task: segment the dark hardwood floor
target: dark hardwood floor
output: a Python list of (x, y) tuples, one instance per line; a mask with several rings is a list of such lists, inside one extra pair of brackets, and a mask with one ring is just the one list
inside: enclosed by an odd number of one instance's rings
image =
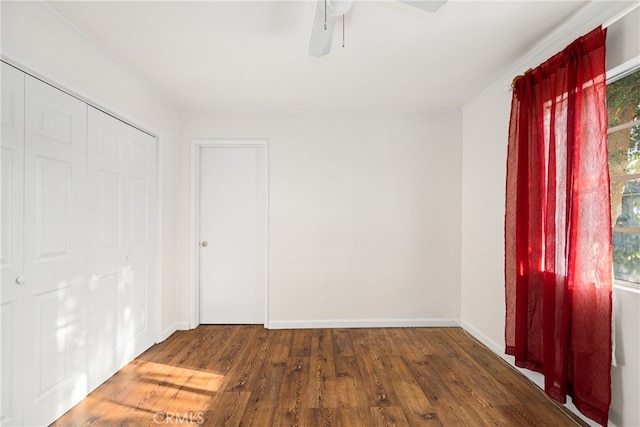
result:
[(59, 426), (160, 426), (164, 425), (249, 426), (363, 426), (575, 426), (584, 424), (547, 399), (541, 391), (494, 354), (458, 328), (391, 328), (367, 329), (266, 330), (261, 326), (201, 326), (191, 331), (177, 332), (164, 342), (151, 348), (121, 370), (52, 425)]

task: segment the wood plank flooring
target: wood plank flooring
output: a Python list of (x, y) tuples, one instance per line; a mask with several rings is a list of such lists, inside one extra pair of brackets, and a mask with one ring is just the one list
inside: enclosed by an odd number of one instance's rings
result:
[(459, 328), (390, 328), (366, 329), (265, 330), (262, 326), (202, 326), (194, 330), (178, 332), (162, 343), (154, 346), (114, 375), (79, 404), (55, 422), (54, 426), (125, 426), (200, 425), (220, 427), (233, 426), (343, 426), (347, 427), (438, 426), (563, 426), (586, 425), (547, 399), (541, 391), (490, 351), (468, 336)]

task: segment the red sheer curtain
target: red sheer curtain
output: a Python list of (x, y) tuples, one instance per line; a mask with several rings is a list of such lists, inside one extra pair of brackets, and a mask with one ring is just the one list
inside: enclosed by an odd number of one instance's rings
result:
[(506, 353), (514, 356), (517, 366), (541, 372), (545, 378), (545, 391), (553, 398), (564, 403), (567, 395), (571, 396), (576, 407), (589, 418), (606, 426), (611, 396), (610, 392), (612, 291), (611, 229), (608, 167), (605, 56), (606, 30), (598, 28), (579, 39), (535, 69), (529, 71), (514, 83), (510, 123), (507, 167), (505, 235), (506, 325)]

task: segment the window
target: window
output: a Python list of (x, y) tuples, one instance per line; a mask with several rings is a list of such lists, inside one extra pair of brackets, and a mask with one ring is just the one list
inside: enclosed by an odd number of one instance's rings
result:
[(640, 69), (607, 85), (609, 167), (611, 180), (611, 203), (614, 276), (616, 283), (640, 289)]

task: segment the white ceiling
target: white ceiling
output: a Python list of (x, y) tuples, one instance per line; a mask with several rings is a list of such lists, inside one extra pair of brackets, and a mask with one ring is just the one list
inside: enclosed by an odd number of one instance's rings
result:
[(137, 74), (164, 91), (180, 110), (318, 110), (337, 109), (396, 110), (435, 110), (459, 108), (508, 71), (515, 60), (523, 56), (541, 39), (584, 5), (582, 1), (502, 1), (496, 2), (451, 0), (434, 14), (394, 1), (356, 1), (346, 18), (346, 48), (341, 47), (341, 31), (337, 28), (331, 53), (323, 58), (310, 57), (307, 52), (316, 5), (314, 1), (235, 1), (150, 1), (134, 2), (56, 1), (49, 3), (62, 15)]

